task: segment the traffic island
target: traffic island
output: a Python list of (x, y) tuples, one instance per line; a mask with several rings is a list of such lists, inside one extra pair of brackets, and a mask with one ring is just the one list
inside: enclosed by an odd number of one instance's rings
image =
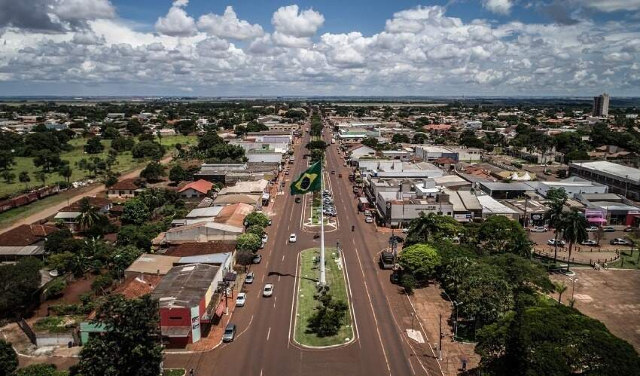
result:
[[(344, 267), (342, 257), (337, 253), (335, 248), (326, 248), (326, 278), (329, 288), (328, 293), (331, 297), (331, 303), (323, 303), (318, 292), (318, 284), (320, 248), (312, 248), (304, 250), (300, 253), (298, 269), (298, 280), (296, 302), (296, 309), (293, 338), (295, 343), (302, 346), (312, 348), (321, 348), (341, 346), (352, 342), (355, 338), (352, 323), (352, 312), (346, 284)], [(333, 308), (339, 305), (335, 302), (344, 302), (346, 309), (341, 316), (340, 327), (334, 335), (319, 335), (312, 329), (310, 323), (314, 322), (314, 317), (324, 304)]]

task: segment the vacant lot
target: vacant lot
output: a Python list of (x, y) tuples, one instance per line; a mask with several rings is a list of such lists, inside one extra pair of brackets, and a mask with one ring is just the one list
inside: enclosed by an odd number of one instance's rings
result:
[[(640, 270), (620, 270), (610, 269), (597, 271), (592, 269), (582, 268), (573, 268), (576, 276), (571, 278), (563, 275), (552, 275), (552, 280), (562, 282), (568, 286), (567, 291), (563, 293), (562, 302), (567, 305), (573, 294), (575, 301), (575, 307), (583, 313), (591, 317), (602, 321), (612, 333), (626, 340), (634, 346), (640, 352), (640, 292), (638, 288), (640, 284)], [(575, 292), (573, 292), (573, 284), (572, 279), (575, 280)]]
[[(61, 159), (69, 161), (70, 165), (73, 170), (73, 174), (70, 181), (78, 181), (87, 178), (88, 172), (81, 170), (76, 166), (77, 162), (84, 158), (99, 157), (105, 160), (110, 146), (111, 140), (103, 140), (102, 142), (105, 147), (104, 151), (99, 154), (85, 154), (84, 149), (87, 139), (85, 138), (78, 138), (70, 141), (69, 144), (73, 146), (72, 150), (61, 154)], [(19, 157), (15, 159), (17, 164), (13, 166), (12, 171), (16, 176), (14, 184), (7, 184), (3, 181), (0, 185), (0, 197), (15, 194), (25, 189), (25, 184), (19, 182), (17, 178), (20, 172), (27, 171), (31, 179), (27, 186), (31, 187), (43, 184), (35, 178), (34, 173), (40, 170), (33, 165), (33, 158), (29, 157)], [(140, 166), (144, 165), (146, 161), (135, 160), (132, 156), (130, 152), (121, 152), (118, 156), (116, 164), (112, 169), (116, 172), (123, 172), (128, 171)], [(196, 136), (180, 136), (163, 137), (160, 141), (170, 152), (173, 148), (175, 144), (180, 143), (184, 145), (196, 143)], [(47, 184), (52, 184), (64, 180), (61, 176), (54, 172), (47, 175)]]

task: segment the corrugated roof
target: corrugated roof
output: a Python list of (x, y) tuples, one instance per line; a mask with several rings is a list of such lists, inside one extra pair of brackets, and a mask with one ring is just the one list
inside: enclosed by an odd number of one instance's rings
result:
[(173, 267), (164, 277), (160, 283), (152, 293), (152, 298), (159, 300), (159, 308), (185, 307), (189, 308), (197, 306), (205, 296), (211, 285), (220, 267), (204, 264), (190, 264)]

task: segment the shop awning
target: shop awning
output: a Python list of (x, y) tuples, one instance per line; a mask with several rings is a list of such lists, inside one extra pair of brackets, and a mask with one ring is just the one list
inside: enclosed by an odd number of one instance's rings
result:
[(226, 301), (222, 300), (216, 309), (215, 314), (220, 317), (224, 314), (226, 306), (225, 302)]

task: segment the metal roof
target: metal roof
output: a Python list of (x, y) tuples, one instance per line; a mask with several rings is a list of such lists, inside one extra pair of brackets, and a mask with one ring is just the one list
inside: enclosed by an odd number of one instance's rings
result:
[(159, 300), (159, 308), (186, 307), (190, 308), (197, 306), (210, 288), (213, 281), (220, 267), (204, 264), (190, 264), (186, 265), (176, 266), (171, 269), (152, 293), (152, 298)]
[(606, 161), (593, 161), (591, 162), (581, 162), (571, 163), (570, 166), (580, 167), (580, 168), (598, 173), (609, 175), (621, 179), (626, 179), (637, 182), (640, 181), (640, 169), (630, 167)]

